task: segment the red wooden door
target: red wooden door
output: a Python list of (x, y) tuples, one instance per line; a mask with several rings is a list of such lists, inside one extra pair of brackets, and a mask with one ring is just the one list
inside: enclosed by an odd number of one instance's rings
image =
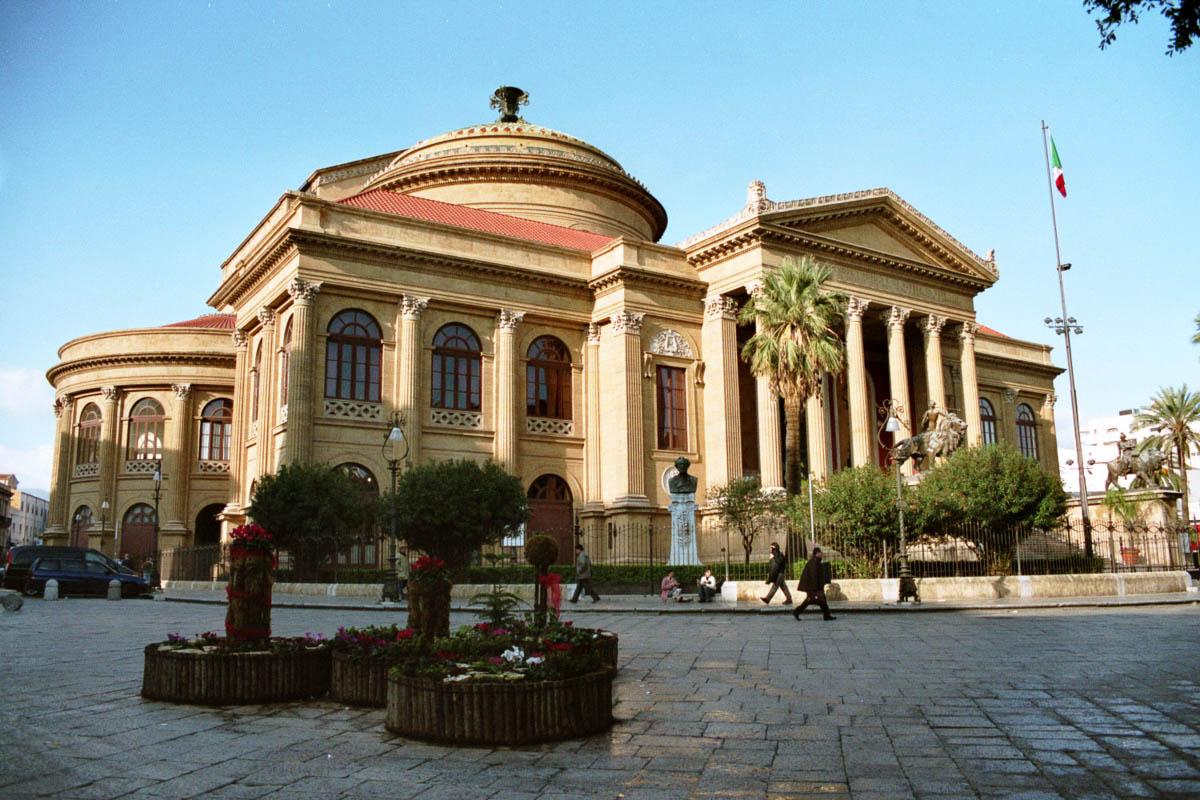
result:
[(531, 516), (526, 528), (529, 535), (544, 534), (552, 536), (558, 542), (559, 552), (557, 563), (564, 564), (571, 564), (574, 558), (573, 511), (573, 499), (569, 488), (564, 480), (554, 475), (543, 475), (531, 484), (528, 494)]

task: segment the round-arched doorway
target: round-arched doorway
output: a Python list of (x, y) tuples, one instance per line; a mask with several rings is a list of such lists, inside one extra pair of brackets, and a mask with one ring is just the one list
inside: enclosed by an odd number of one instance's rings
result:
[(216, 545), (220, 543), (221, 531), (221, 523), (218, 516), (224, 509), (224, 504), (216, 503), (204, 507), (195, 517), (193, 544), (197, 546), (204, 545)]
[(527, 493), (531, 515), (526, 527), (528, 535), (543, 534), (551, 536), (557, 541), (559, 548), (558, 563), (573, 563), (574, 531), (573, 498), (569, 487), (564, 479), (554, 474), (544, 474), (532, 482)]
[(157, 538), (156, 534), (157, 522), (155, 509), (148, 504), (139, 503), (130, 507), (123, 516), (121, 525), (119, 551), (130, 556), (130, 563), (135, 570), (141, 570), (147, 560), (154, 562), (156, 572), (158, 568)]
[(76, 510), (72, 518), (70, 541), (71, 546), (85, 548), (89, 546), (88, 534), (93, 522), (92, 510), (89, 506), (83, 505)]

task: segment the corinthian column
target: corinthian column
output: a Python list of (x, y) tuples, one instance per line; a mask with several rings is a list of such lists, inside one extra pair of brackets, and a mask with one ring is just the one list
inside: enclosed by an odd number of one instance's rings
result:
[(907, 361), (904, 331), (904, 326), (911, 309), (893, 306), (886, 317), (887, 326), (889, 377), (891, 399), (901, 407), (902, 411), (899, 417), (902, 426), (900, 431), (893, 434), (893, 445), (911, 434), (911, 412), (907, 368)]
[(233, 420), (231, 428), (230, 473), (230, 500), (223, 513), (230, 515), (240, 514), (245, 493), (241, 487), (245, 469), (245, 455), (246, 431), (249, 424), (248, 413), (248, 397), (250, 386), (247, 374), (247, 364), (248, 336), (244, 331), (236, 330), (232, 335), (235, 351), (234, 394), (233, 401)]
[(937, 403), (939, 408), (945, 409), (944, 371), (941, 348), (941, 331), (945, 323), (945, 318), (930, 314), (921, 324), (925, 339), (925, 358), (927, 389), (930, 403)]
[(862, 325), (862, 317), (870, 303), (862, 298), (850, 297), (846, 311), (846, 340), (852, 465), (856, 467), (872, 463), (872, 434), (866, 377), (865, 354)]
[(585, 357), (586, 420), (584, 447), (585, 447), (585, 501), (590, 504), (602, 501), (601, 454), (600, 363), (600, 330), (597, 324), (589, 324), (587, 328), (587, 341)]
[[(165, 429), (162, 470), (166, 490), (165, 497), (165, 522), (160, 530), (165, 537), (175, 536), (180, 539), (186, 539), (188, 527), (186, 502), (192, 453), (189, 444), (192, 421), (190, 384), (173, 384), (168, 424)], [(185, 545), (186, 541), (175, 541), (165, 538), (162, 544), (163, 549)]]
[[(119, 389), (114, 386), (101, 386), (102, 397), (101, 410), (102, 417), (99, 448), (99, 504), (107, 500), (113, 509), (113, 514), (117, 514), (114, 491), (118, 463), (119, 449), (117, 439), (119, 428), (117, 417), (118, 409)], [(110, 517), (101, 521), (100, 531), (101, 541), (105, 538), (114, 520)]]
[(498, 326), (495, 374), (497, 390), (494, 453), (495, 460), (508, 472), (517, 474), (517, 385), (516, 354), (516, 331), (526, 312), (501, 309)]
[(258, 475), (270, 474), (275, 471), (276, 463), (274, 428), (277, 414), (274, 399), (275, 370), (274, 366), (276, 359), (271, 356), (275, 351), (275, 310), (264, 308), (258, 312), (258, 318), (262, 326), (262, 349), (264, 356), (260, 367), (259, 382), (259, 427), (257, 447)]
[(738, 365), (736, 323), (737, 302), (728, 297), (714, 296), (706, 301), (702, 337), (703, 358), (714, 366), (707, 370), (703, 390), (705, 416), (703, 428), (706, 463), (706, 484), (711, 487), (723, 485), (742, 475), (740, 412), (738, 390)]
[(289, 374), (279, 378), (287, 383), (287, 429), (284, 460), (291, 463), (304, 463), (312, 460), (312, 435), (314, 412), (313, 359), (315, 350), (312, 305), (313, 299), (320, 289), (321, 283), (309, 282), (295, 278), (287, 288), (293, 302), (292, 333), (288, 362)]
[[(763, 489), (783, 489), (783, 459), (779, 413), (779, 396), (771, 390), (769, 376), (756, 376), (756, 409), (758, 428), (760, 483)], [(755, 283), (746, 287), (753, 298), (757, 298), (762, 292), (762, 284)], [(756, 333), (762, 333), (762, 321), (760, 317), (756, 321)]]
[(56, 443), (53, 466), (51, 475), (50, 498), (47, 516), (47, 526), (43, 535), (44, 540), (48, 545), (66, 544), (69, 498), (73, 424), (74, 419), (73, 404), (68, 396), (60, 396), (54, 401), (53, 408), (56, 419), (55, 431)]
[(420, 319), (429, 302), (429, 298), (403, 295), (400, 302), (400, 325), (397, 372), (399, 379), (398, 394), (396, 407), (406, 422), (405, 433), (409, 446), (409, 464), (419, 464), (420, 436), (424, 420), (421, 415), (419, 401), (421, 380), (423, 373), (420, 356), (422, 343)]
[(982, 428), (975, 356), (975, 335), (978, 327), (973, 321), (967, 321), (962, 324), (959, 334), (961, 339), (961, 368), (963, 388), (965, 418), (968, 427), (967, 442), (969, 446), (979, 446), (982, 441)]

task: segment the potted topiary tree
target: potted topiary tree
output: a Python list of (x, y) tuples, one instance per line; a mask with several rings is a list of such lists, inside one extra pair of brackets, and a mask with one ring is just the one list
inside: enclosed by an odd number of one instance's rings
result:
[(557, 585), (551, 582), (549, 568), (558, 558), (558, 544), (552, 537), (545, 535), (535, 535), (525, 542), (525, 559), (536, 568), (534, 614), (535, 624), (542, 627), (546, 625), (550, 595), (551, 589), (557, 589)]
[(409, 593), (409, 627), (428, 636), (445, 635), (449, 628), (451, 578), (468, 566), (474, 554), (484, 545), (500, 541), (505, 532), (523, 524), (529, 517), (528, 502), (520, 480), (493, 462), (480, 463), (464, 459), (423, 464), (406, 471), (398, 481), (395, 496), (380, 498), (380, 513), (385, 516), (394, 514), (396, 536), (426, 555), (413, 563)]

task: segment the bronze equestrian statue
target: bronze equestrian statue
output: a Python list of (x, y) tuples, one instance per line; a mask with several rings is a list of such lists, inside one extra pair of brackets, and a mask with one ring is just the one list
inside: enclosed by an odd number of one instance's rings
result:
[(1132, 448), (1122, 447), (1119, 457), (1107, 464), (1106, 490), (1113, 486), (1119, 486), (1118, 479), (1131, 475), (1135, 476), (1130, 485), (1129, 489), (1160, 488), (1163, 484), (1163, 476), (1167, 462), (1166, 456), (1158, 449), (1150, 448), (1139, 454), (1132, 453)]
[(933, 426), (919, 434), (900, 441), (893, 450), (893, 458), (901, 465), (911, 457), (919, 470), (926, 458), (946, 457), (959, 448), (966, 439), (967, 423), (952, 412), (944, 411), (932, 406), (925, 416)]

